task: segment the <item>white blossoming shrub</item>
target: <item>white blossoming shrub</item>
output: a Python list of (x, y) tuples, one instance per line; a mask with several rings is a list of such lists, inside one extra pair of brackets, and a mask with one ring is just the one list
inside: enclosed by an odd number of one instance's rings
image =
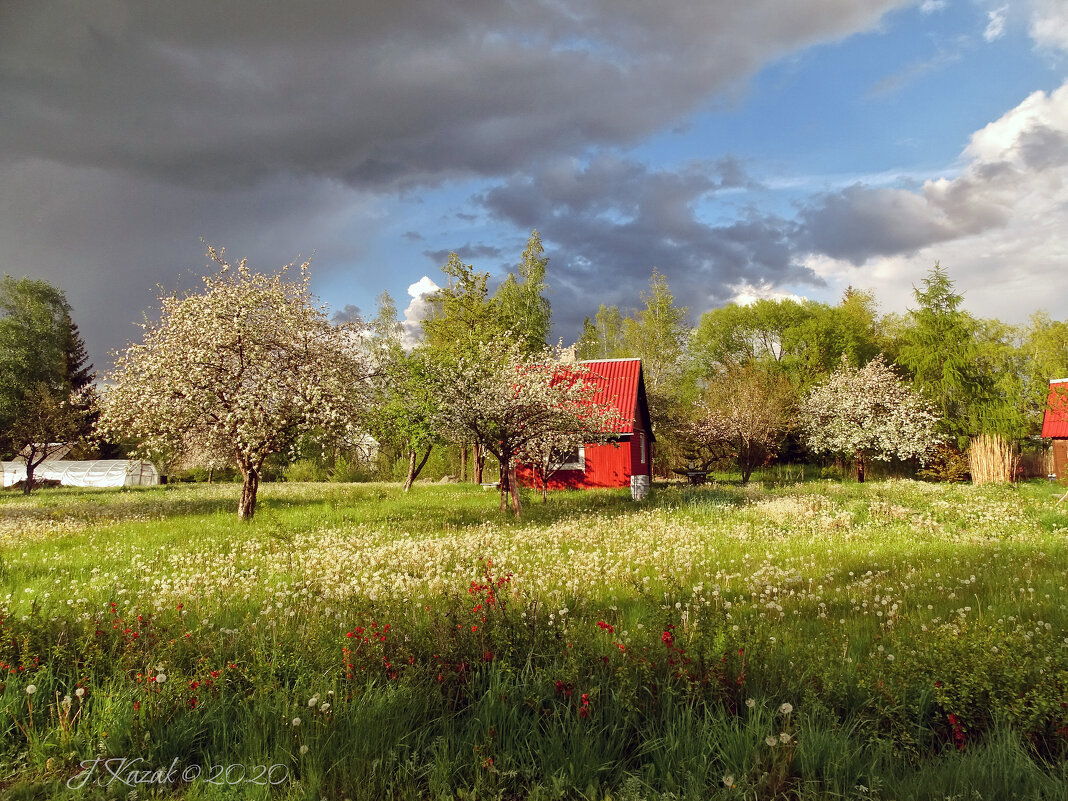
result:
[(808, 447), (815, 453), (835, 453), (854, 459), (858, 470), (858, 480), (863, 481), (865, 464), (868, 460), (917, 459), (922, 463), (940, 440), (935, 432), (939, 418), (929, 403), (904, 383), (880, 355), (862, 368), (854, 368), (844, 361), (839, 369), (824, 382), (813, 388), (801, 404), (800, 421)]

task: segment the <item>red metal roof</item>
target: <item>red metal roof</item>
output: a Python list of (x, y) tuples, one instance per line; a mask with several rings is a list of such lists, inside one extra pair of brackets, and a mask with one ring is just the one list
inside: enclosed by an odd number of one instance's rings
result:
[(641, 359), (626, 359), (596, 360), (578, 362), (590, 371), (592, 380), (596, 381), (598, 389), (592, 401), (597, 404), (616, 407), (618, 413), (618, 421), (614, 432), (620, 434), (632, 434), (638, 410), (639, 387), (644, 391), (641, 373)]
[(1068, 379), (1051, 381), (1049, 395), (1043, 421), (1042, 436), (1049, 438), (1068, 438)]

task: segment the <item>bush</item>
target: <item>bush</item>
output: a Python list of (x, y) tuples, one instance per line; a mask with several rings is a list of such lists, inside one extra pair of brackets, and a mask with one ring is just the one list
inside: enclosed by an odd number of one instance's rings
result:
[(342, 483), (352, 483), (373, 481), (375, 476), (371, 467), (358, 460), (350, 461), (343, 457), (339, 457), (330, 473), (330, 481)]
[(944, 443), (938, 445), (933, 455), (925, 466), (918, 471), (917, 476), (922, 479), (927, 481), (956, 483), (968, 481), (970, 477), (970, 470), (967, 454), (953, 444)]
[(325, 482), (331, 480), (331, 476), (326, 467), (317, 460), (309, 459), (300, 459), (283, 468), (282, 473), (286, 482)]

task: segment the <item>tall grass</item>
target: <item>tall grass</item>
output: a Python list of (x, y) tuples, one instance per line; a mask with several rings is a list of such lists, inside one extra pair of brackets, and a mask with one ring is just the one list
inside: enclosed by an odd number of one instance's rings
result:
[(983, 434), (972, 438), (968, 452), (970, 469), (973, 484), (980, 485), (991, 483), (1010, 483), (1016, 480), (1020, 459), (1018, 452), (1012, 443), (997, 435)]

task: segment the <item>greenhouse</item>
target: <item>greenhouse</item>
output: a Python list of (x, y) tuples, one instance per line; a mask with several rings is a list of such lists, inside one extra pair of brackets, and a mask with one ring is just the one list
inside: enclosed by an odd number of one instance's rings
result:
[[(35, 480), (59, 481), (63, 486), (86, 487), (112, 487), (153, 486), (160, 483), (159, 473), (151, 462), (138, 460), (112, 460), (66, 461), (44, 461), (34, 471)], [(24, 461), (2, 462), (2, 487), (10, 487), (26, 478), (26, 465)]]

